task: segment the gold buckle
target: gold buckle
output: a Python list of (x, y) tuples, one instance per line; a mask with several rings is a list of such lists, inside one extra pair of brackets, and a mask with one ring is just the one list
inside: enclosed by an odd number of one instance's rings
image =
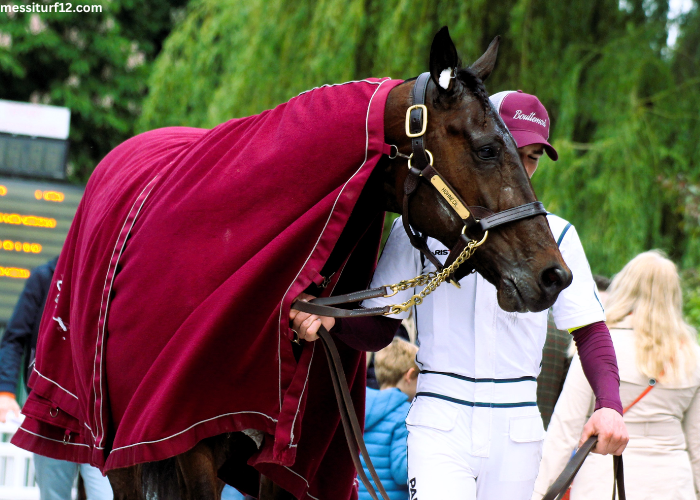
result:
[[(429, 160), (429, 165), (432, 166), (433, 164), (433, 157), (430, 151), (426, 149), (425, 148), (425, 152), (428, 154)], [(413, 156), (413, 154), (412, 152), (408, 159), (408, 168), (411, 169), (412, 167), (411, 160)]]
[[(405, 127), (406, 131), (406, 135), (410, 138), (420, 137), (420, 136), (424, 135), (427, 129), (428, 115), (428, 111), (426, 106), (422, 104), (414, 105), (409, 107), (406, 113)], [(414, 134), (410, 132), (410, 114), (413, 109), (421, 109), (423, 113), (422, 130), (418, 133)]]

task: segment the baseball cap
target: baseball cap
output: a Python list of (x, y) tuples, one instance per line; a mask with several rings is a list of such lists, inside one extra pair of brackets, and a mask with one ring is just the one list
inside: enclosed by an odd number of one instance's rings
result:
[(545, 108), (536, 96), (524, 93), (520, 90), (515, 91), (503, 91), (490, 96), (490, 100), (512, 135), (518, 148), (537, 143), (542, 143), (547, 154), (555, 162), (558, 158), (558, 154), (548, 141), (550, 126), (549, 116)]

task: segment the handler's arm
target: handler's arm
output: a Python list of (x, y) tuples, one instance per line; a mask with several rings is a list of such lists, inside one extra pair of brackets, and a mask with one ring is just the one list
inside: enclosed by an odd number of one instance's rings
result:
[[(347, 345), (358, 350), (373, 351), (380, 350), (391, 342), (402, 320), (408, 316), (408, 312), (398, 314), (391, 318), (382, 316), (373, 317), (336, 319), (308, 314), (292, 309), (290, 313), (291, 328), (297, 332), (299, 338), (309, 341), (314, 341), (318, 339), (317, 333), (321, 323)], [(415, 276), (421, 272), (419, 252), (413, 248), (400, 223), (400, 218), (394, 221), (390, 235), (387, 241), (371, 282), (370, 288), (381, 286), (390, 283), (396, 283), (406, 278)], [(408, 300), (414, 292), (413, 289), (406, 289), (391, 297), (365, 300), (361, 305), (365, 307), (382, 307)], [(314, 297), (302, 293), (297, 300), (309, 300)]]
[(584, 373), (595, 395), (596, 401), (594, 413), (584, 427), (579, 443), (579, 447), (592, 435), (598, 435), (598, 442), (593, 452), (605, 455), (609, 454), (620, 455), (625, 448), (629, 439), (622, 417), (622, 406), (619, 394), (619, 375), (614, 348), (607, 325), (601, 321), (577, 329), (572, 333), (576, 344)]
[[(377, 351), (388, 345), (392, 340), (401, 323), (401, 319), (397, 319), (380, 316), (349, 318), (333, 318), (313, 315), (293, 309), (289, 311), (292, 328), (298, 333), (299, 338), (309, 341), (314, 341), (318, 339), (318, 330), (321, 324), (347, 345), (355, 349), (365, 351)], [(297, 299), (302, 300), (309, 300), (314, 297), (302, 293)]]
[(573, 226), (567, 226), (560, 238), (560, 249), (565, 261), (573, 273), (573, 280), (570, 286), (561, 292), (553, 308), (554, 318), (558, 328), (567, 329), (572, 332), (577, 347), (583, 370), (596, 397), (595, 411), (584, 428), (581, 444), (592, 435), (598, 435), (599, 441), (593, 451), (602, 454), (620, 454), (627, 444), (628, 436), (621, 416), (622, 410), (619, 395), (619, 377), (616, 359), (610, 334), (604, 322), (605, 318), (603, 308), (596, 294), (596, 288), (586, 256), (576, 230)]

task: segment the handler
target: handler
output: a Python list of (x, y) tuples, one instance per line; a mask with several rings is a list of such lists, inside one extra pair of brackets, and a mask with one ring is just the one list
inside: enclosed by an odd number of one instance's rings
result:
[[(421, 369), (417, 394), (407, 418), (410, 500), (530, 499), (540, 462), (544, 431), (536, 400), (536, 378), (539, 372), (546, 333), (547, 311), (536, 313), (508, 313), (498, 307), (495, 287), (478, 274), (471, 274), (460, 281), (460, 289), (448, 285), (440, 287), (415, 310), (420, 350), (416, 360)], [(617, 363), (605, 317), (582, 245), (573, 225), (550, 213), (547, 220), (565, 261), (573, 273), (573, 283), (560, 294), (552, 310), (557, 327), (572, 333), (586, 375), (596, 396), (595, 411), (583, 429), (580, 444), (593, 434), (600, 439), (593, 452), (620, 455), (628, 442), (628, 435), (622, 420)], [(519, 91), (506, 91), (491, 96), (491, 101), (510, 131), (518, 147), (518, 152), (529, 176), (533, 175), (544, 152), (555, 162), (559, 156), (548, 141), (550, 121), (546, 110), (536, 97)], [(395, 222), (370, 287), (394, 283), (435, 269), (411, 244), (401, 225)], [(290, 317), (301, 338), (314, 341), (320, 322), (346, 340), (360, 331), (351, 319), (336, 325), (333, 319), (292, 311)], [(404, 302), (420, 290), (407, 290), (387, 299), (372, 299), (364, 302), (363, 307), (375, 307)], [(443, 263), (449, 252), (439, 241), (428, 239), (428, 247)], [(390, 319), (374, 318), (377, 326), (387, 331)], [(368, 326), (368, 318), (363, 318), (363, 330)], [(409, 314), (404, 313), (392, 317), (401, 318)]]

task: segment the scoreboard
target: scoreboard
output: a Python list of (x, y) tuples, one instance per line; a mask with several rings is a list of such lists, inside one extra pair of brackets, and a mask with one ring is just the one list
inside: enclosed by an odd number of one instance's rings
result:
[(0, 177), (0, 324), (7, 323), (11, 315), (17, 300), (33, 268), (46, 262), (59, 255), (79, 203), (83, 195), (84, 187), (53, 182), (31, 181)]

